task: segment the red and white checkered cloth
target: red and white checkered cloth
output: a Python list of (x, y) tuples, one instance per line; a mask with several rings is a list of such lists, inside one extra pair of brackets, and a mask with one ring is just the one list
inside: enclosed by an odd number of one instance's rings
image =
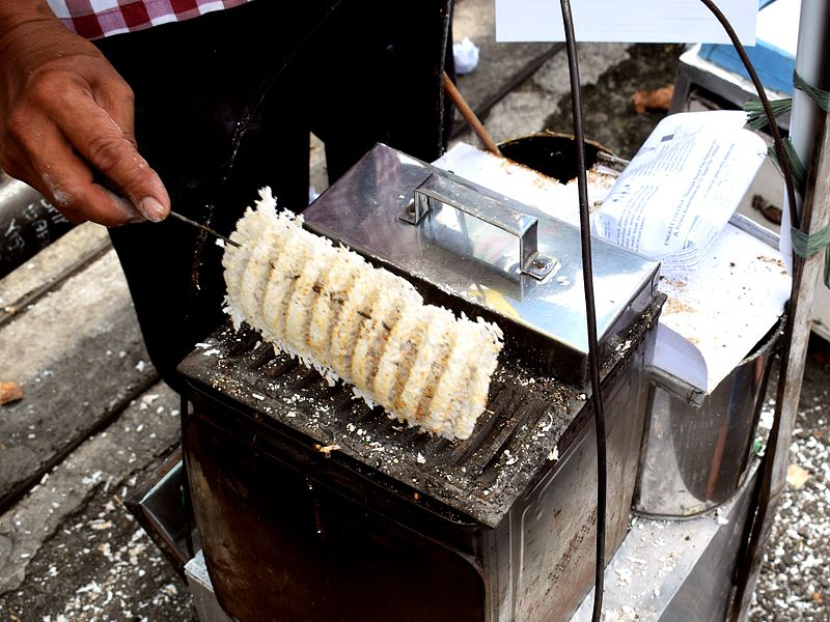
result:
[(170, 22), (183, 21), (203, 14), (244, 4), (251, 0), (48, 0), (49, 6), (55, 14), (68, 28), (89, 40), (120, 33), (139, 30)]

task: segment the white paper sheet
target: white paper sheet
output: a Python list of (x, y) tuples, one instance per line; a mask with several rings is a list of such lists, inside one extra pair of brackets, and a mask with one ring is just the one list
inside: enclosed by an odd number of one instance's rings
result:
[[(730, 43), (729, 39), (720, 24), (700, 0), (573, 0), (572, 7), (577, 41), (666, 43), (670, 42), (693, 43)], [(559, 0), (496, 0), (496, 41), (564, 41), (564, 31)], [(755, 45), (758, 0), (718, 0), (718, 6), (733, 26), (745, 45)]]
[(801, 0), (778, 0), (768, 5), (759, 13), (757, 31), (757, 38), (762, 41), (788, 53), (793, 57), (796, 56), (801, 8)]
[(711, 392), (749, 353), (778, 320), (789, 297), (791, 283), (778, 250), (729, 224), (718, 237), (695, 274), (683, 279), (661, 278), (660, 289), (668, 298), (659, 322), (657, 341), (652, 365), (667, 372), (707, 393)]
[(692, 273), (733, 214), (766, 156), (766, 144), (756, 134), (742, 129), (746, 119), (744, 112), (697, 112), (672, 115), (660, 122), (616, 183), (600, 209), (591, 217), (594, 233), (619, 245), (663, 262), (662, 275), (672, 278), (684, 278)]

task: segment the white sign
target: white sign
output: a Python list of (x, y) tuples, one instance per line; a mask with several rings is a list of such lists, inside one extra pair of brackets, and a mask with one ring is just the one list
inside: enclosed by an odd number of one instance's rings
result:
[[(719, 22), (700, 0), (572, 0), (571, 4), (577, 41), (633, 42), (654, 43), (730, 43), (729, 39)], [(565, 41), (560, 0), (496, 0), (496, 41)], [(733, 26), (744, 45), (755, 45), (758, 0), (716, 0), (716, 4)]]

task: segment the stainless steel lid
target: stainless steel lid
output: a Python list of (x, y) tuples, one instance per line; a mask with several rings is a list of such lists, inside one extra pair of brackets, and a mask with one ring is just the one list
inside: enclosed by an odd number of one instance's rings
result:
[[(507, 348), (537, 362), (566, 382), (585, 384), (588, 346), (579, 233), (575, 227), (545, 215), (536, 210), (379, 143), (358, 163), (303, 212), (309, 229), (342, 243), (375, 262), (411, 278), (430, 301), (494, 320), (505, 331)], [(606, 349), (612, 337), (625, 331), (654, 300), (659, 263), (595, 238), (592, 248), (599, 341)]]

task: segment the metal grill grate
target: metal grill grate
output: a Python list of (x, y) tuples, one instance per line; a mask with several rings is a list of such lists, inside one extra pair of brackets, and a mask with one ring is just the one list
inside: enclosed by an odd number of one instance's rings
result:
[[(261, 342), (259, 335), (247, 329), (236, 332), (228, 324), (195, 350), (179, 368), (188, 378), (259, 418), (266, 418), (277, 426), (286, 426), (308, 439), (311, 445), (334, 460), (352, 459), (379, 471), (413, 491), (489, 525), (495, 525), (534, 478), (553, 464), (557, 452), (564, 452), (579, 426), (572, 424), (591, 415), (585, 396), (576, 388), (532, 373), (514, 361), (503, 361), (493, 376), (488, 409), (480, 418), (471, 437), (464, 441), (447, 441), (388, 418), (382, 408), (371, 408), (353, 395), (351, 388), (341, 383), (331, 386), (315, 371), (282, 354), (275, 354), (271, 345)], [(627, 338), (636, 349), (652, 318), (648, 313)], [(603, 375), (615, 374), (628, 358), (623, 351), (606, 363)]]

